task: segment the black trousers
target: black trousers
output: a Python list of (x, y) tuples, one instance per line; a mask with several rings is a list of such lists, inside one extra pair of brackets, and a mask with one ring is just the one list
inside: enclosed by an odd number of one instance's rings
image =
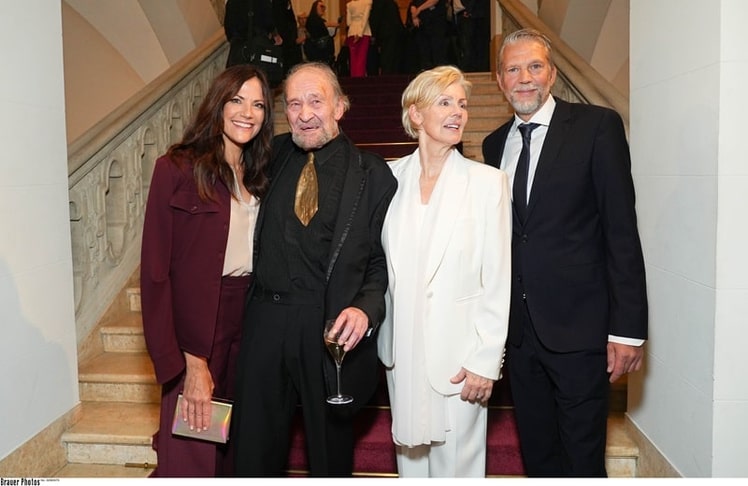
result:
[(398, 74), (402, 72), (401, 67), (404, 49), (405, 35), (393, 35), (382, 38), (376, 38), (380, 48), (380, 60), (381, 74)]
[(540, 342), (533, 328), (529, 315), (525, 308), (522, 342), (518, 345), (507, 344), (507, 364), (526, 474), (531, 477), (606, 477), (605, 456), (609, 392), (606, 348), (567, 353), (558, 353), (550, 350)]
[(236, 471), (238, 476), (269, 477), (284, 477), (289, 453), (292, 418), (299, 404), (301, 405), (310, 475), (320, 477), (348, 476), (352, 475), (353, 453), (353, 432), (351, 419), (339, 416), (326, 402), (327, 392), (323, 372), (322, 359), (330, 359), (324, 346), (322, 337), (324, 316), (322, 306), (304, 302), (280, 295), (275, 298), (272, 293), (250, 299), (246, 312), (238, 365), (237, 395), (232, 440), (236, 440)]
[(431, 21), (415, 29), (421, 69), (431, 69), (437, 66), (448, 64), (448, 52), (447, 25), (446, 20), (440, 20)]

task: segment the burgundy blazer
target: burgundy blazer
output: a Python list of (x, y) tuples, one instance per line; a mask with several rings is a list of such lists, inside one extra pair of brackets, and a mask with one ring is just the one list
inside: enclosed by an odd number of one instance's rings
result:
[(216, 201), (202, 201), (198, 195), (191, 161), (182, 159), (179, 165), (168, 157), (162, 156), (156, 161), (146, 207), (142, 244), (140, 277), (143, 325), (147, 349), (154, 364), (157, 380), (162, 385), (181, 374), (185, 367), (183, 351), (203, 357), (210, 357), (215, 329), (224, 259), (230, 219), (230, 194), (224, 183), (216, 182)]

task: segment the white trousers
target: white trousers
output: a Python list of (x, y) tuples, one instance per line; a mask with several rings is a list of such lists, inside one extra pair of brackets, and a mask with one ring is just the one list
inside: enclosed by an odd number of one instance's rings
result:
[(396, 457), (399, 478), (416, 478), (435, 477), (450, 478), (461, 477), (484, 478), (486, 473), (486, 454), (487, 410), (486, 406), (461, 401), (459, 394), (447, 398), (448, 413), (450, 428), (447, 432), (445, 442), (413, 447), (396, 446)]

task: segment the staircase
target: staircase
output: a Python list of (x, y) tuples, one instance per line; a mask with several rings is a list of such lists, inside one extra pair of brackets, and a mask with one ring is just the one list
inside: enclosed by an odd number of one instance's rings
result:
[[(157, 459), (150, 445), (151, 438), (158, 426), (160, 388), (156, 383), (153, 368), (145, 349), (140, 312), (140, 295), (136, 272), (128, 286), (122, 290), (122, 307), (111, 310), (98, 327), (104, 352), (79, 363), (79, 380), (81, 403), (80, 420), (63, 435), (62, 439), (67, 449), (68, 464), (52, 476), (60, 477), (147, 477)], [(416, 146), (405, 136), (400, 123), (399, 95), (409, 79), (387, 80), (381, 77), (361, 80), (342, 80), (344, 91), (350, 94), (353, 107), (341, 122), (344, 131), (361, 147), (381, 154), (389, 160), (412, 152)], [(381, 391), (357, 418), (355, 426), (358, 440), (354, 457), (354, 469), (358, 476), (373, 477), (395, 476), (394, 451), (389, 435), (390, 420), (386, 392)], [(507, 382), (502, 379), (489, 407), (488, 458), (490, 476), (522, 476), (522, 471)], [(474, 85), (469, 105), (470, 118), (463, 139), (463, 153), (470, 158), (482, 161), (481, 144), (484, 137), (512, 115), (489, 74), (477, 73), (468, 75)], [(622, 412), (625, 408), (625, 384), (612, 388), (607, 455), (608, 474), (612, 477), (635, 477), (639, 450), (624, 432)], [(294, 432), (289, 460), (289, 476), (302, 476), (306, 474), (302, 429), (299, 425)], [(289, 130), (280, 103), (276, 104), (276, 134)], [(396, 134), (399, 138), (390, 141), (381, 137)], [(383, 89), (383, 94), (375, 95), (376, 89)]]
[[(141, 319), (139, 288), (134, 285), (124, 289), (124, 307), (110, 310), (114, 318), (107, 316), (98, 329), (104, 352), (79, 364), (79, 390), (81, 402), (81, 419), (61, 437), (67, 449), (68, 464), (55, 477), (147, 477), (156, 461), (156, 455), (151, 446), (151, 438), (158, 426), (160, 387), (156, 382), (153, 366), (146, 351)], [(137, 271), (131, 282), (137, 284)]]

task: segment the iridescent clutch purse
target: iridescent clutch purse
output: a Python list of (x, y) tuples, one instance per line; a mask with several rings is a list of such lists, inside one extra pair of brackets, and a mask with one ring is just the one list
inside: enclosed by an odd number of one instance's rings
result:
[(183, 398), (182, 394), (179, 394), (173, 420), (172, 429), (172, 433), (176, 435), (220, 443), (226, 443), (229, 438), (229, 429), (232, 411), (232, 402), (227, 400), (215, 399), (211, 400), (211, 421), (208, 430), (190, 430), (189, 423), (182, 420), (181, 409)]

